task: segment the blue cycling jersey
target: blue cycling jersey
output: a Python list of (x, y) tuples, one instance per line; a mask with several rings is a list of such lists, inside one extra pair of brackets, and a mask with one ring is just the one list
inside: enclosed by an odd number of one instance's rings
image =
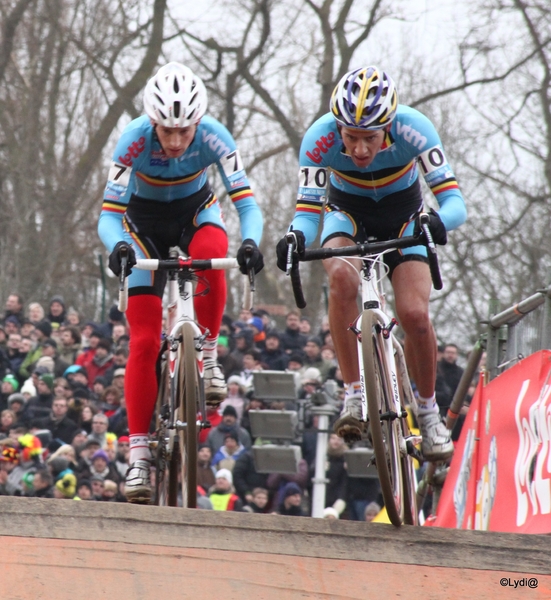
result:
[[(193, 141), (181, 157), (173, 159), (166, 156), (148, 116), (146, 115), (132, 121), (124, 130), (115, 149), (106, 187), (98, 227), (100, 237), (109, 252), (124, 238), (123, 217), (132, 195), (148, 200), (166, 203), (191, 197), (207, 185), (207, 168), (214, 163), (218, 168), (225, 187), (239, 215), (242, 239), (252, 239), (259, 245), (262, 234), (263, 218), (250, 187), (235, 141), (227, 129), (218, 120), (205, 115), (198, 125)], [(225, 228), (220, 212), (211, 210), (217, 202), (215, 196), (204, 211), (213, 216), (205, 218)]]
[[(418, 181), (419, 169), (440, 206), (439, 214), (447, 230), (455, 229), (467, 219), (465, 203), (454, 174), (446, 159), (440, 139), (432, 122), (417, 110), (400, 104), (398, 110), (381, 148), (370, 165), (364, 168), (356, 167), (344, 146), (334, 118), (330, 112), (324, 115), (309, 128), (302, 141), (299, 162), (299, 184), (295, 216), (292, 223), (293, 228), (304, 232), (307, 244), (311, 244), (316, 236), (328, 180), (338, 193), (335, 201), (329, 200), (338, 207), (339, 203), (338, 197), (349, 195), (359, 199), (361, 208), (361, 197), (367, 198), (366, 211), (373, 201), (378, 202), (409, 188)], [(388, 211), (392, 210), (392, 198), (388, 205)]]

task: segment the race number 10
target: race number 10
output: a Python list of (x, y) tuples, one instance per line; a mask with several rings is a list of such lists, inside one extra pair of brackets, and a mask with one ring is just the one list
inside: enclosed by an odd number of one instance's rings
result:
[(324, 168), (304, 167), (299, 170), (299, 186), (302, 187), (325, 189), (327, 182), (327, 170)]

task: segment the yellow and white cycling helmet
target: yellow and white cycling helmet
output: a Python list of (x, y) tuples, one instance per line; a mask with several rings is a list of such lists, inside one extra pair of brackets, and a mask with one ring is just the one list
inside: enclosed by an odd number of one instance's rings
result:
[(339, 81), (332, 94), (330, 102), (330, 110), (337, 122), (346, 127), (374, 130), (383, 128), (393, 121), (396, 114), (398, 103), (398, 94), (393, 80), (383, 71), (374, 66), (369, 66), (354, 70), (345, 74)]
[(206, 112), (207, 104), (207, 92), (202, 80), (187, 67), (177, 62), (171, 62), (161, 68), (147, 83), (144, 92), (144, 106), (146, 114), (155, 122), (163, 126), (172, 128), (177, 127), (186, 127), (197, 123)]

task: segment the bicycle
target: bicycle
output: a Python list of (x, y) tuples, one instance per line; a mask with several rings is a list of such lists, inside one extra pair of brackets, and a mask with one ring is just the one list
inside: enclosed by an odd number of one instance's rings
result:
[(287, 234), (287, 272), (290, 276), (297, 306), (302, 309), (306, 306), (300, 278), (299, 262), (339, 257), (356, 257), (363, 261), (360, 273), (362, 312), (349, 328), (357, 337), (361, 389), (362, 421), (369, 423), (369, 431), (386, 510), (391, 523), (398, 527), (402, 524), (418, 524), (418, 513), (416, 499), (417, 482), (413, 459), (423, 460), (417, 446), (422, 438), (411, 434), (408, 423), (406, 405), (417, 407), (409, 378), (403, 350), (393, 331), (398, 322), (385, 312), (385, 298), (382, 282), (383, 254), (394, 250), (421, 245), (427, 246), (431, 276), (435, 289), (440, 290), (442, 286), (435, 246), (428, 225), (428, 215), (422, 213), (419, 218), (422, 234), (385, 241), (375, 241), (338, 248), (323, 248), (307, 250), (300, 254), (296, 253), (296, 238), (292, 231)]
[[(229, 269), (239, 267), (235, 258), (194, 259), (179, 256), (177, 250), (171, 249), (169, 259), (138, 259), (133, 268), (155, 271), (163, 270), (168, 272), (168, 297), (166, 317), (167, 332), (162, 343), (157, 364), (159, 386), (156, 407), (156, 424), (155, 439), (150, 441), (156, 469), (154, 504), (162, 506), (178, 506), (178, 498), (181, 485), (183, 507), (196, 508), (197, 492), (197, 457), (199, 432), (210, 427), (206, 412), (206, 402), (203, 384), (203, 345), (209, 331), (201, 327), (195, 319), (193, 285), (197, 271), (215, 269)], [(126, 309), (127, 299), (126, 256), (121, 256), (122, 267), (119, 294), (119, 311)], [(254, 288), (254, 274), (251, 270), (249, 274), (249, 287), (246, 291), (247, 304), (252, 305), (252, 292)]]

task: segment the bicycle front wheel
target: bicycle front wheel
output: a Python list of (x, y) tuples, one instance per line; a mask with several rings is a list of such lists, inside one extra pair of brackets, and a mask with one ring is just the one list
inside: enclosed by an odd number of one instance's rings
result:
[(195, 343), (195, 333), (193, 325), (186, 321), (182, 327), (182, 341), (179, 354), (179, 375), (178, 390), (179, 394), (178, 419), (185, 425), (179, 429), (178, 442), (180, 453), (183, 507), (196, 508), (197, 502), (197, 462), (198, 440), (197, 415), (197, 405), (199, 378), (196, 360)]
[(167, 363), (163, 361), (159, 383), (159, 387), (156, 406), (156, 433), (157, 437), (155, 455), (155, 505), (176, 507), (178, 499), (178, 486), (180, 467), (179, 449), (175, 445), (175, 438), (174, 431), (166, 428), (166, 419), (169, 413), (170, 393), (170, 380)]
[(375, 460), (386, 510), (390, 521), (396, 526), (400, 526), (404, 520), (404, 511), (402, 487), (402, 463), (400, 451), (399, 421), (396, 417), (396, 409), (392, 394), (392, 390), (386, 358), (380, 319), (374, 311), (366, 310), (362, 313), (361, 324), (363, 364), (368, 410), (369, 424)]

